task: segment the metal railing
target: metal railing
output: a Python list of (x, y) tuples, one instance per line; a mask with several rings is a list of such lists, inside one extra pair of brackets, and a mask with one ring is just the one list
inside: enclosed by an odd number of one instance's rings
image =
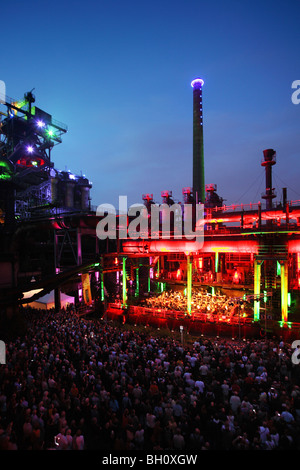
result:
[[(239, 204), (234, 204), (226, 206), (226, 205), (221, 206), (217, 206), (209, 209), (209, 211), (214, 212), (232, 212), (253, 211), (257, 211), (259, 207), (259, 206), (263, 209), (261, 201), (257, 203)], [(292, 207), (295, 206), (300, 206), (300, 200), (290, 200), (292, 201), (287, 201), (287, 205)], [(284, 208), (281, 202), (279, 201), (274, 201), (272, 209)]]
[[(192, 311), (191, 315), (187, 315), (187, 313), (183, 311), (179, 311), (160, 308), (155, 308), (139, 306), (129, 306), (129, 314), (133, 314), (138, 316), (147, 317), (167, 319), (178, 320), (184, 320), (188, 319), (194, 321), (198, 321), (212, 323), (223, 323), (240, 325), (250, 324), (254, 321), (252, 318), (235, 315), (236, 316), (221, 314), (210, 314), (196, 311)], [(108, 303), (108, 310), (122, 310), (122, 303)]]

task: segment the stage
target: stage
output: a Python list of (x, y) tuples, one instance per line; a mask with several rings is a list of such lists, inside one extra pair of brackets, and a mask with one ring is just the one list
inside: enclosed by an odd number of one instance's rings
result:
[(180, 331), (181, 326), (185, 332), (191, 333), (190, 334), (220, 337), (227, 337), (244, 340), (256, 338), (261, 339), (267, 336), (270, 337), (274, 336), (278, 338), (282, 337), (286, 341), (292, 341), (300, 338), (300, 323), (290, 323), (286, 324), (273, 320), (263, 319), (255, 322), (253, 318), (239, 316), (231, 317), (224, 315), (209, 315), (200, 313), (188, 315), (181, 311), (172, 311), (165, 309), (148, 308), (139, 306), (130, 306), (123, 308), (121, 303), (109, 303), (105, 313), (105, 318), (109, 320), (132, 324), (150, 326), (161, 329), (167, 329), (171, 331)]

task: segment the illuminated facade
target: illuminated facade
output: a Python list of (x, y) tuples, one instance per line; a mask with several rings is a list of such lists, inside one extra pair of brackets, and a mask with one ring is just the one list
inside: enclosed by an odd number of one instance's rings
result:
[(10, 223), (17, 218), (24, 220), (34, 217), (50, 215), (61, 212), (87, 210), (89, 209), (90, 201), (89, 192), (92, 185), (85, 176), (78, 176), (66, 171), (60, 171), (56, 169), (51, 159), (52, 148), (62, 142), (62, 137), (67, 131), (67, 126), (55, 120), (51, 115), (34, 105), (36, 99), (30, 91), (24, 95), (24, 99), (20, 101), (15, 101), (6, 96), (2, 103), (5, 112), (1, 112), (2, 118), (0, 125), (0, 183), (4, 181), (11, 183), (11, 197), (15, 204), (7, 204), (6, 198), (0, 198), (0, 208), (6, 215), (6, 221)]
[[(122, 240), (122, 248), (126, 256), (156, 256), (160, 261), (159, 280), (178, 284), (180, 280), (187, 285), (187, 291), (190, 291), (192, 279), (193, 285), (220, 288), (236, 296), (236, 292), (242, 293), (253, 301), (254, 319), (259, 321), (261, 313), (261, 304), (267, 290), (267, 306), (273, 305), (273, 312), (280, 312), (280, 320), (288, 323), (288, 293), (293, 293), (292, 298), (298, 297), (299, 287), (300, 211), (300, 201), (288, 201), (284, 207), (277, 206), (270, 209), (264, 209), (260, 203), (255, 205), (224, 206), (206, 210), (204, 243), (201, 250), (194, 250), (194, 242), (186, 240)], [(187, 298), (187, 312), (190, 313), (190, 306)], [(184, 273), (182, 277), (179, 273)]]

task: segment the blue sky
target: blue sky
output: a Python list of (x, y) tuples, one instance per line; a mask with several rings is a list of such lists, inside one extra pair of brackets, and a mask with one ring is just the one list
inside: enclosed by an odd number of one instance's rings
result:
[(285, 1), (202, 1), (154, 0), (150, 2), (139, 1), (53, 0), (49, 2), (15, 0), (1, 5), (1, 27), (2, 37), (0, 79), (5, 81), (7, 95), (20, 100), (26, 91), (35, 87), (36, 105), (68, 125), (68, 132), (63, 138), (63, 143), (54, 148), (52, 155), (56, 168), (84, 174), (93, 182), (92, 204), (110, 203), (118, 206), (118, 195), (127, 195), (129, 204), (140, 202), (143, 193), (152, 193), (159, 203), (161, 190), (172, 190), (176, 200), (182, 200), (181, 188), (192, 185), (192, 95), (191, 80), (200, 75), (205, 81), (203, 89), (205, 182), (217, 184), (219, 194), (225, 199), (227, 204), (259, 201), (264, 190), (264, 170), (260, 165), (264, 148), (274, 148), (278, 154), (273, 181), (280, 199), (282, 186), (288, 187), (288, 199), (300, 199), (299, 175), (300, 171), (300, 105), (291, 103), (292, 81), (300, 79), (300, 2), (295, 0)]

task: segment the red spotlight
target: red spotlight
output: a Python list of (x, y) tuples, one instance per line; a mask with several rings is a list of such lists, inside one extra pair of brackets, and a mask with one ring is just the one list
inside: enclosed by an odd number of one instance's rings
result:
[(17, 162), (16, 161), (17, 165), (29, 168), (37, 168), (42, 166), (46, 163), (45, 162), (41, 157), (33, 156), (27, 157), (21, 157)]

